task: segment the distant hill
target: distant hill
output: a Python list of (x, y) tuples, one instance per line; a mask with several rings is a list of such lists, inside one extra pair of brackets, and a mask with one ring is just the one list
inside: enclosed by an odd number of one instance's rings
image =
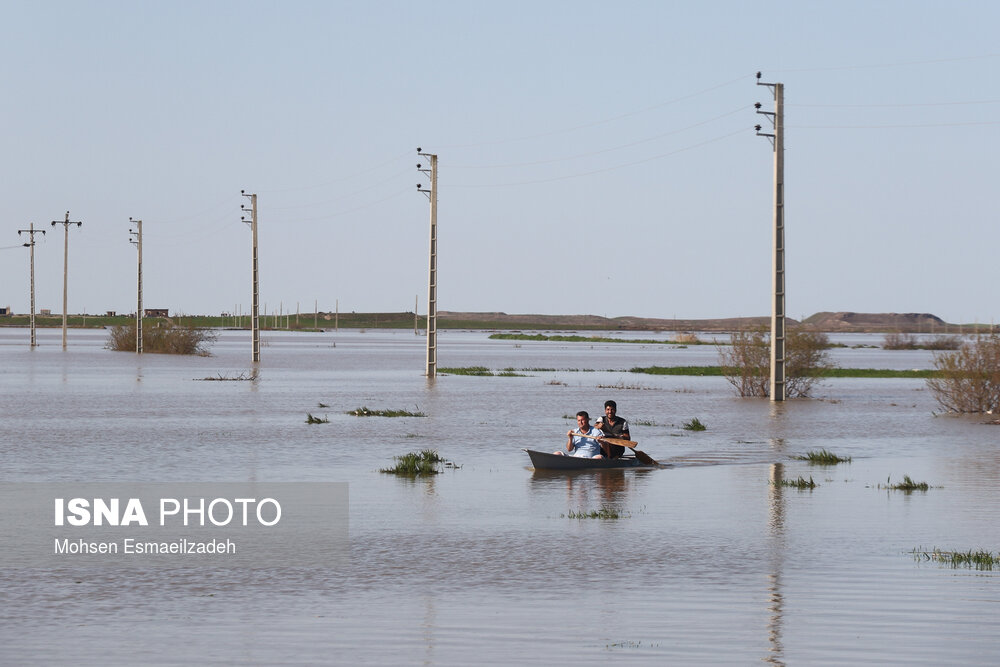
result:
[(921, 333), (944, 332), (946, 328), (957, 329), (956, 325), (949, 325), (939, 317), (928, 313), (867, 313), (845, 312), (819, 312), (803, 320), (803, 325), (813, 329), (827, 332), (850, 331), (862, 332), (869, 331), (891, 331)]

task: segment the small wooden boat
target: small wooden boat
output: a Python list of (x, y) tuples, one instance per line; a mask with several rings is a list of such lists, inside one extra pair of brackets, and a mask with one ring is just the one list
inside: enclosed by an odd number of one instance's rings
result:
[(535, 469), (544, 470), (586, 470), (640, 467), (646, 468), (653, 467), (632, 456), (627, 456), (615, 459), (597, 459), (558, 455), (553, 453), (524, 449), (529, 456)]

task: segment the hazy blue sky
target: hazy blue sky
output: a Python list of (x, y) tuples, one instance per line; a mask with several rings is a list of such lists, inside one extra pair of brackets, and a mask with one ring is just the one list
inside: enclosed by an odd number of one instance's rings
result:
[(129, 216), (144, 219), (145, 305), (191, 314), (250, 308), (250, 231), (240, 222), (241, 188), (259, 195), (261, 295), (269, 310), (311, 308), (371, 311), (425, 309), (429, 204), (417, 191), (416, 146), (439, 154), (440, 309), (697, 318), (769, 314), (772, 152), (768, 140), (754, 136), (754, 101), (772, 105), (768, 89), (755, 86), (754, 71), (786, 85), (787, 307), (794, 318), (825, 310), (932, 312), (950, 321), (999, 321), (997, 241), (1000, 162), (1000, 2), (545, 2), (23, 2), (4, 0), (0, 16), (1, 106), (0, 304), (28, 311), (28, 255), (16, 232), (33, 222), (49, 231), (36, 247), (37, 306), (61, 312), (63, 230), (49, 225), (67, 211), (84, 226), (70, 230), (70, 312), (135, 309), (135, 251), (129, 243)]

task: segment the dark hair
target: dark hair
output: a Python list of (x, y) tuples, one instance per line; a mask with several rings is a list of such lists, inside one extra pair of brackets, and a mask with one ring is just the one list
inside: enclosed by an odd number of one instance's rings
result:
[(576, 414), (577, 417), (583, 417), (587, 419), (589, 421), (590, 417), (588, 412), (584, 411), (581, 411)]
[(615, 408), (617, 411), (617, 405), (615, 401), (613, 400), (607, 400), (604, 404), (604, 408), (610, 407)]

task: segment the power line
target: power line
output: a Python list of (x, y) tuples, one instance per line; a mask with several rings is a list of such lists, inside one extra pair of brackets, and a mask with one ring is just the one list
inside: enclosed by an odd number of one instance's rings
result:
[(739, 113), (746, 111), (747, 105), (743, 104), (733, 110), (688, 126), (635, 141), (595, 151), (568, 156), (535, 161), (500, 165), (461, 165), (453, 166), (454, 169), (462, 169), (510, 168), (514, 167), (533, 166), (589, 157), (632, 147), (684, 132)]
[(709, 87), (702, 90), (665, 101), (651, 106), (588, 123), (537, 134), (477, 143), (442, 146), (442, 148), (451, 148), (455, 149), (470, 148), (526, 141), (564, 134), (605, 124), (644, 113), (700, 96), (718, 89), (732, 85), (753, 75), (747, 74)]
[(729, 138), (745, 132), (746, 128), (741, 128), (732, 132), (668, 152), (642, 159), (609, 167), (566, 175), (539, 179), (505, 183), (475, 184), (451, 184), (450, 187), (461, 188), (476, 188), (507, 187), (550, 182), (573, 179), (617, 170), (669, 157)]

